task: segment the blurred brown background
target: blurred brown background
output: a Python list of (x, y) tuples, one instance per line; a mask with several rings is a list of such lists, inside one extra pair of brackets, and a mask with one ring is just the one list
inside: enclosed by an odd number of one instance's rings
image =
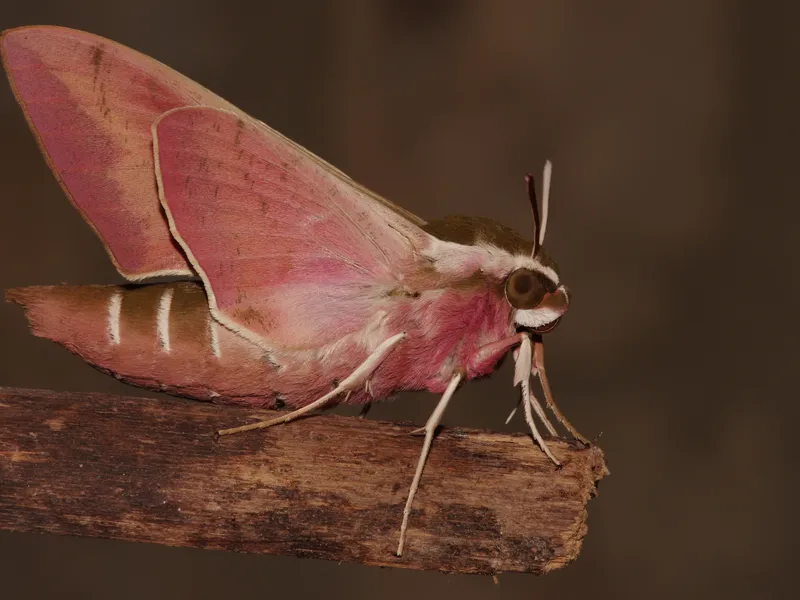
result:
[[(790, 492), (796, 468), (792, 431), (797, 421), (794, 315), (798, 271), (792, 234), (799, 216), (796, 186), (798, 88), (791, 87), (800, 57), (797, 29), (798, 5), (736, 1), (660, 2), (544, 2), (381, 0), (297, 2), (217, 0), (51, 1), (3, 2), (0, 29), (25, 24), (59, 24), (92, 31), (136, 48), (176, 68), (313, 150), (371, 188), (427, 218), (459, 213), (484, 215), (527, 232), (530, 218), (521, 176), (550, 157), (554, 162), (554, 197), (547, 243), (575, 297), (568, 317), (549, 339), (548, 367), (560, 404), (580, 431), (600, 438), (612, 471), (590, 508), (589, 533), (578, 562), (545, 577), (503, 575), (498, 586), (489, 578), (387, 570), (288, 558), (240, 555), (86, 539), (0, 533), (0, 584), (7, 598), (445, 598), (687, 598), (789, 598), (796, 544)], [(0, 108), (0, 288), (34, 284), (119, 282), (100, 243), (67, 202), (46, 167), (7, 86), (1, 86)], [(54, 344), (30, 337), (17, 307), (1, 305), (0, 385), (143, 394), (100, 374)], [(503, 421), (515, 400), (509, 363), (490, 379), (465, 386), (445, 416), (445, 423), (503, 429)], [(371, 418), (426, 420), (434, 398), (420, 393), (374, 409)]]

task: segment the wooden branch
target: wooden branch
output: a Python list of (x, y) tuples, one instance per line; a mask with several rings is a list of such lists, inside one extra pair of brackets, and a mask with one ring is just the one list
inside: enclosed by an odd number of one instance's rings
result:
[(185, 401), (0, 388), (0, 529), (101, 537), (173, 545), (312, 557), (376, 565), (470, 573), (517, 571), (540, 573), (559, 567), (576, 558), (586, 529), (586, 502), (595, 492), (595, 483), (607, 473), (601, 451), (553, 439), (551, 447), (565, 465), (558, 471), (527, 436), (452, 429), (443, 430), (434, 443), (412, 515), (404, 557), (394, 556), (403, 506), (421, 446), (420, 438), (409, 436), (411, 426), (336, 416), (317, 416), (259, 432), (217, 438), (214, 431), (275, 413)]

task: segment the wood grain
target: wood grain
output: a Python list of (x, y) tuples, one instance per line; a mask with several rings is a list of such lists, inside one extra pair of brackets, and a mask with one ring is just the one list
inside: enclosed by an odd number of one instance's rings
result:
[(553, 439), (551, 447), (564, 466), (558, 471), (527, 436), (445, 428), (434, 443), (412, 515), (404, 557), (394, 555), (405, 498), (422, 442), (409, 434), (413, 426), (337, 416), (316, 416), (264, 431), (219, 438), (214, 431), (273, 414), (268, 411), (251, 411), (179, 399), (161, 400), (92, 394), (0, 388), (0, 529), (109, 538), (172, 545), (319, 558), (375, 565), (469, 573), (525, 572), (542, 573), (561, 566), (577, 557), (586, 529), (586, 503), (595, 493), (595, 483), (607, 473), (601, 449)]

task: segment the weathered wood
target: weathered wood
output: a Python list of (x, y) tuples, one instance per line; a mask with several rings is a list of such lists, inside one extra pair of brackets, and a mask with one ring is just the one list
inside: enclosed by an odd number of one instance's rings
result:
[(527, 436), (452, 429), (444, 430), (435, 441), (415, 503), (404, 557), (394, 556), (403, 506), (421, 446), (420, 438), (409, 436), (410, 426), (337, 416), (316, 416), (260, 432), (217, 438), (214, 431), (273, 413), (184, 401), (0, 388), (0, 530), (56, 533), (271, 554), (285, 554), (375, 565), (474, 573), (510, 571), (545, 572), (575, 559), (586, 531), (586, 503), (595, 492), (595, 483), (607, 472), (601, 450), (553, 440), (551, 447), (565, 465), (558, 471)]

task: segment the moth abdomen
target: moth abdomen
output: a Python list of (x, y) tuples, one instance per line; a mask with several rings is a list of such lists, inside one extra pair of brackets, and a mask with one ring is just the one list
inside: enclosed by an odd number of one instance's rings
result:
[(271, 368), (259, 348), (229, 331), (211, 317), (203, 287), (190, 281), (139, 286), (40, 286), (8, 290), (7, 299), (23, 306), (34, 334), (59, 343), (91, 364), (128, 382), (146, 387), (201, 399), (270, 406), (274, 399), (264, 392)]

